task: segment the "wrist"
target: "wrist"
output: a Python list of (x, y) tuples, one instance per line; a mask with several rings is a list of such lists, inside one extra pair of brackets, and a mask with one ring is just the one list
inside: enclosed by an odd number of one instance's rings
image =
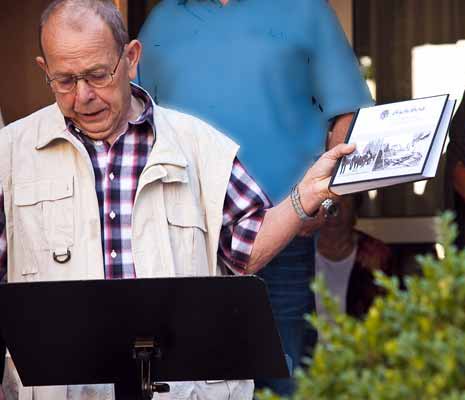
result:
[(301, 181), (298, 186), (302, 207), (307, 214), (318, 211), (322, 202), (329, 197), (325, 190), (324, 194), (321, 190), (318, 190), (318, 182), (312, 182), (309, 184), (303, 184)]
[(302, 203), (302, 197), (300, 191), (299, 185), (297, 184), (292, 187), (290, 195), (291, 204), (294, 210), (301, 222), (306, 222), (310, 220), (314, 220), (318, 217), (319, 206), (305, 209)]

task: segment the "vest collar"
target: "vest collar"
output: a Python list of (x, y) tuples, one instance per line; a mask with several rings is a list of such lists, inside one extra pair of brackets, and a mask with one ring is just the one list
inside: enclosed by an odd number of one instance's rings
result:
[(167, 122), (163, 114), (163, 110), (154, 104), (154, 124), (156, 131), (156, 140), (152, 151), (148, 159), (144, 170), (141, 175), (141, 183), (153, 182), (160, 179), (165, 183), (176, 182), (188, 183), (187, 167), (188, 163), (180, 146), (175, 140), (172, 128)]
[(41, 118), (40, 125), (37, 130), (37, 137), (35, 149), (39, 150), (46, 147), (55, 140), (60, 139), (65, 139), (69, 140), (69, 135), (63, 115), (58, 106), (56, 102), (50, 106), (46, 108), (46, 114)]

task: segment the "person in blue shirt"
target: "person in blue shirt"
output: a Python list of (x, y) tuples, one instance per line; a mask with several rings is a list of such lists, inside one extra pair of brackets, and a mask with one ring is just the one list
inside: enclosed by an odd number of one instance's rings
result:
[[(144, 47), (137, 82), (148, 90), (159, 103), (200, 117), (226, 133), (241, 145), (240, 156), (250, 173), (264, 189), (275, 204), (286, 197), (294, 184), (326, 148), (344, 140), (351, 118), (350, 113), (360, 107), (373, 104), (368, 90), (360, 74), (357, 61), (332, 9), (325, 0), (161, 0), (152, 11), (138, 36)], [(268, 286), (273, 309), (285, 350), (293, 368), (299, 364), (306, 346), (312, 345), (316, 337), (307, 327), (302, 315), (314, 310), (314, 297), (308, 286), (314, 274), (313, 237), (301, 236), (292, 241), (261, 273)], [(281, 395), (291, 394), (293, 387), (292, 380), (263, 382)]]

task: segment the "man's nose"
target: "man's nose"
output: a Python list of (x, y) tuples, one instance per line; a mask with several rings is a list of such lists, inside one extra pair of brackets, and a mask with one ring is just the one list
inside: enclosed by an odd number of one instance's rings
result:
[(86, 80), (82, 78), (78, 80), (77, 79), (75, 91), (76, 89), (76, 102), (79, 104), (85, 104), (92, 100), (96, 98), (95, 89), (88, 84)]

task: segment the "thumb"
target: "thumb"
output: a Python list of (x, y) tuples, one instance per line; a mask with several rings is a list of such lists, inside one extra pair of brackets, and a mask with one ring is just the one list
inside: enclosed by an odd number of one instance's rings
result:
[(341, 143), (326, 152), (326, 156), (332, 160), (336, 160), (342, 157), (343, 156), (350, 154), (354, 151), (356, 146), (353, 143), (349, 144)]

